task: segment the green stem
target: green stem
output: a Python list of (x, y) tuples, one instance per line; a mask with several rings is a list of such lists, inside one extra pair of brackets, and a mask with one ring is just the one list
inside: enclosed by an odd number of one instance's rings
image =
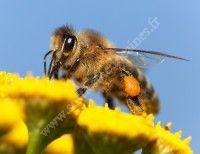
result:
[[(46, 103), (42, 101), (38, 103), (36, 99), (36, 101), (32, 100), (33, 101), (28, 101), (28, 105), (26, 109), (27, 113), (27, 119), (26, 123), (28, 128), (29, 136), (29, 141), (26, 154), (41, 154), (42, 152), (48, 144), (63, 134), (68, 133), (72, 131), (75, 124), (75, 120), (73, 116), (68, 115), (61, 117), (60, 113), (61, 113), (62, 110), (64, 115), (67, 111), (64, 112), (65, 106), (65, 104), (57, 105), (57, 106), (53, 104), (52, 106), (48, 105), (47, 107), (43, 107), (41, 104), (45, 105), (44, 104)], [(56, 121), (55, 124), (50, 124), (54, 122), (52, 121)], [(49, 125), (53, 127), (49, 127), (49, 126)], [(58, 117), (57, 119), (55, 118)], [(46, 130), (47, 132), (44, 131)]]
[(41, 154), (44, 149), (46, 145), (44, 141), (44, 136), (40, 134), (40, 129), (36, 128), (35, 129), (29, 130), (29, 143), (27, 149), (27, 153), (25, 154)]

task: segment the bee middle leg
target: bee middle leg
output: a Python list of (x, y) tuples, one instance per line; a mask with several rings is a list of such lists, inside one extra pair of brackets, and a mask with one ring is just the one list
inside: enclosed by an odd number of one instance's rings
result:
[(78, 95), (81, 96), (87, 91), (87, 89), (93, 86), (95, 82), (97, 82), (100, 77), (100, 73), (98, 73), (86, 81), (82, 87), (77, 90)]
[(114, 103), (113, 98), (109, 96), (104, 92), (102, 93), (104, 98), (105, 98), (106, 103), (108, 103), (108, 107), (111, 109), (114, 109), (115, 107)]

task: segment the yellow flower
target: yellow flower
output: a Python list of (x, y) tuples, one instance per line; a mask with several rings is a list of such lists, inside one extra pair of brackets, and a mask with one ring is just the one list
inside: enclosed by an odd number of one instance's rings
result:
[(73, 146), (74, 147), (73, 143), (73, 139), (71, 135), (64, 135), (59, 138), (55, 140), (47, 146), (47, 147), (44, 152), (44, 154), (73, 154), (74, 152)]
[[(91, 101), (87, 104), (82, 98), (78, 98), (74, 85), (71, 81), (54, 80), (50, 80), (46, 78), (42, 78), (29, 76), (22, 78), (13, 74), (2, 72), (0, 74), (0, 131), (1, 135), (0, 142), (0, 153), (21, 153), (34, 154), (38, 154), (43, 151), (46, 154), (65, 154), (74, 153), (78, 154), (91, 153), (97, 154), (106, 153), (115, 154), (120, 153), (131, 154), (137, 150), (142, 149), (144, 154), (164, 154), (168, 153), (173, 154), (191, 154), (192, 152), (188, 144), (189, 144), (190, 137), (182, 141), (180, 137), (180, 132), (174, 134), (169, 131), (170, 124), (162, 128), (159, 123), (154, 127), (154, 119), (153, 115), (146, 115), (138, 116), (127, 113), (123, 113), (119, 109), (111, 110), (106, 106), (102, 107), (96, 105)], [(72, 135), (64, 135), (67, 133)]]
[[(11, 74), (2, 73), (2, 84), (0, 87), (0, 92), (3, 94), (2, 97), (20, 101), (24, 103), (25, 122), (27, 126), (29, 133), (29, 138), (28, 153), (39, 153), (43, 150), (45, 146), (58, 137), (63, 134), (71, 132), (76, 123), (75, 120), (81, 110), (83, 106), (83, 102), (79, 99), (76, 93), (74, 85), (71, 81), (51, 80), (43, 78), (28, 76), (24, 78), (17, 77), (13, 78)], [(10, 76), (12, 80), (8, 82)]]
[[(74, 89), (74, 84), (70, 81), (69, 80), (67, 81), (51, 80), (51, 81), (47, 78), (40, 79), (39, 77), (35, 78), (31, 77), (33, 76), (27, 76), (29, 77), (21, 78), (16, 78), (9, 82), (4, 82), (0, 89), (2, 93), (3, 93), (7, 96), (14, 98), (19, 97), (27, 98), (34, 97), (39, 97), (42, 99), (48, 99), (52, 101), (59, 101), (68, 100), (77, 99), (77, 95)], [(9, 80), (9, 79), (6, 75), (4, 79)], [(68, 92), (71, 91), (70, 93)]]
[[(132, 114), (124, 113), (120, 112), (118, 109), (114, 110), (110, 110), (107, 106), (105, 108), (96, 106), (90, 101), (89, 107), (82, 111), (79, 117), (77, 122), (79, 126), (73, 135), (75, 140), (75, 147), (76, 145), (75, 151), (78, 151), (78, 153), (86, 153), (89, 149), (95, 153), (132, 153), (137, 150), (143, 147), (147, 144), (155, 139), (154, 131), (153, 126), (153, 119), (152, 115), (147, 117), (137, 116), (133, 116)], [(85, 146), (78, 146), (82, 143)]]
[(155, 127), (157, 138), (155, 141), (149, 143), (149, 144), (144, 150), (144, 154), (149, 154), (149, 152), (150, 150), (152, 154), (169, 154), (167, 153), (174, 154), (191, 154), (193, 153), (189, 146), (188, 146), (190, 142), (191, 138), (190, 136), (185, 139), (186, 140), (181, 140), (181, 137), (182, 131), (178, 131), (178, 132), (174, 134), (169, 131), (169, 129), (162, 128), (160, 123), (159, 121)]
[(5, 153), (14, 154), (18, 154), (18, 153), (22, 154), (26, 152), (26, 149), (28, 141), (28, 133), (27, 128), (23, 121), (21, 120), (14, 124), (14, 125), (10, 131), (4, 134), (0, 139), (0, 153), (4, 154)]
[[(139, 149), (144, 149), (145, 153), (160, 154), (164, 148), (164, 153), (168, 149), (169, 154), (174, 154), (178, 153), (183, 154), (190, 154), (193, 152), (186, 143), (179, 138), (176, 133), (175, 135), (164, 128), (161, 128), (159, 124), (155, 126), (153, 120), (153, 115), (145, 116), (137, 116), (125, 113), (123, 113), (118, 110), (110, 110), (107, 106), (103, 108), (96, 106), (92, 103), (90, 103), (89, 107), (82, 111), (78, 119), (78, 130), (76, 130), (74, 135), (75, 141), (75, 145), (80, 143), (81, 139), (82, 143), (87, 142), (83, 148), (76, 150), (84, 152), (89, 151), (86, 149), (92, 149), (94, 153), (104, 153), (111, 150), (113, 154), (114, 153), (131, 153)], [(156, 153), (153, 148), (150, 148), (150, 145), (156, 148), (163, 148)]]
[[(9, 85), (10, 84), (15, 80), (18, 80), (19, 79), (18, 75), (10, 73), (2, 72), (0, 72), (0, 85), (3, 86), (5, 84)], [(0, 88), (0, 97), (4, 97), (4, 94), (1, 90)]]
[(3, 84), (8, 84), (13, 82), (14, 80), (19, 79), (19, 76), (15, 74), (3, 72), (0, 72), (0, 82), (1, 86)]
[(26, 147), (28, 142), (28, 131), (26, 126), (24, 122), (22, 120), (18, 122), (12, 129), (12, 130), (5, 135), (3, 136), (1, 140), (3, 140), (3, 141), (12, 145), (18, 148), (21, 148), (22, 149)]
[(24, 117), (23, 113), (23, 109), (20, 105), (19, 101), (13, 100), (7, 98), (6, 100), (6, 98), (2, 99), (0, 97), (0, 135), (3, 132), (8, 131), (18, 122)]

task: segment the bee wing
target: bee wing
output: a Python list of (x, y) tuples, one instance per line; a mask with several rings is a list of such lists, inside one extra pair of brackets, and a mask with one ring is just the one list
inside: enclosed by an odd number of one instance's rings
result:
[(101, 48), (103, 50), (115, 52), (120, 55), (125, 56), (129, 59), (134, 63), (137, 64), (139, 68), (144, 69), (148, 68), (151, 65), (155, 64), (159, 64), (163, 62), (164, 62), (165, 58), (171, 58), (179, 60), (190, 61), (187, 59), (183, 58), (172, 55), (167, 54), (165, 53), (154, 51), (141, 50), (137, 49), (133, 49), (115, 48), (106, 48), (98, 47)]
[(166, 57), (158, 55), (154, 55), (145, 53), (134, 52), (128, 51), (117, 51), (116, 53), (127, 58), (132, 62), (139, 68), (143, 71), (145, 71), (150, 67), (163, 63), (165, 61)]

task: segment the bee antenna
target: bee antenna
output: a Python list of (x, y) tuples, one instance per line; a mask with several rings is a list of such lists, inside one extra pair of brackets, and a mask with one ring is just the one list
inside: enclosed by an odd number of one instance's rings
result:
[(53, 52), (53, 50), (48, 51), (46, 54), (45, 54), (43, 58), (44, 62), (44, 73), (46, 76), (47, 71), (46, 73), (46, 59), (49, 54)]

